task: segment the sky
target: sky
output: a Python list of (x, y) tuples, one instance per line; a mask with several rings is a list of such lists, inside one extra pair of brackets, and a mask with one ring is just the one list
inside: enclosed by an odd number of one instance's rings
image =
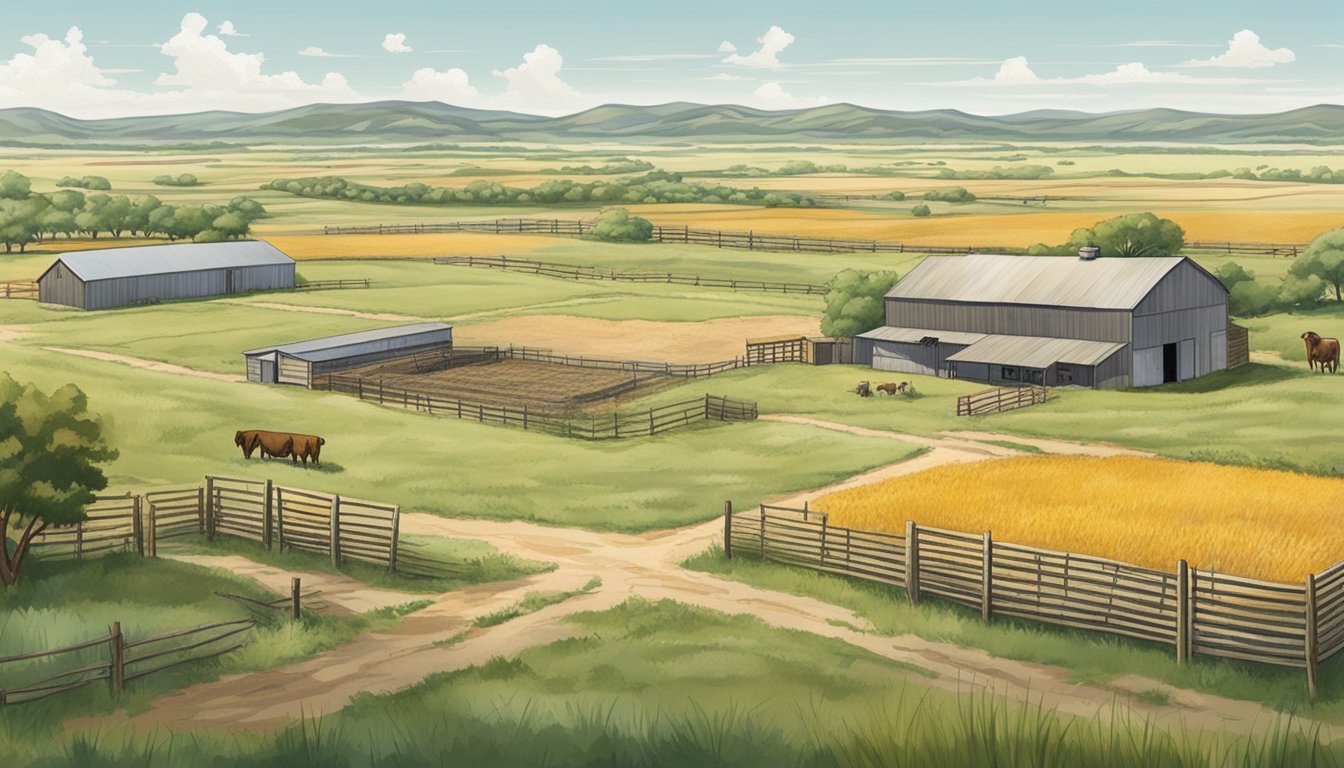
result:
[(893, 110), (957, 109), (978, 114), (1004, 114), (1040, 109), (1067, 109), (1098, 113), (1158, 107), (1227, 113), (1275, 112), (1322, 103), (1344, 104), (1344, 2), (1333, 0), (1294, 2), (1173, 0), (1109, 3), (1038, 0), (1033, 3), (961, 0), (861, 2), (681, 0), (661, 3), (500, 0), (493, 2), (282, 2), (278, 0), (6, 3), (0, 30), (0, 107), (40, 107), (81, 119), (223, 110), (265, 112), (320, 102), (358, 102), (399, 99), (550, 115), (569, 114), (606, 103), (653, 104), (680, 101), (741, 104), (766, 109), (795, 109), (840, 102)]

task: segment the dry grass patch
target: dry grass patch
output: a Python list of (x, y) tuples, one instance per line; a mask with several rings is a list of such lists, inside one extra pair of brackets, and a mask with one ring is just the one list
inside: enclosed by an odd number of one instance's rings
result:
[(263, 237), (278, 249), (297, 260), (383, 258), (430, 258), (438, 256), (498, 256), (504, 254), (515, 255), (530, 250), (555, 246), (557, 238), (529, 235), (498, 236), (491, 234), (469, 233), (397, 235), (278, 235)]
[(1294, 584), (1344, 558), (1344, 544), (1337, 534), (1344, 515), (1344, 480), (1293, 473), (1143, 457), (1104, 458), (1051, 456), (1018, 458), (941, 467), (879, 483), (825, 495), (813, 507), (828, 512), (833, 524), (860, 529), (902, 531), (906, 520), (933, 527), (966, 532), (992, 531), (996, 540), (1103, 557), (1169, 571), (1183, 558), (1196, 568)]

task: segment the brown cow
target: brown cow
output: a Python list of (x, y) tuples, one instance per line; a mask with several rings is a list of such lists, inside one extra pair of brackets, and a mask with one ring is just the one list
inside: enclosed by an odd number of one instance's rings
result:
[(325, 440), (319, 436), (294, 434), (293, 439), (293, 454), (295, 458), (301, 458), (306, 466), (309, 458), (313, 460), (314, 466), (319, 466), (321, 446), (325, 444)]
[(908, 386), (908, 382), (902, 381), (899, 385), (891, 382), (880, 385), (876, 388), (877, 390), (885, 393), (889, 396), (894, 395), (898, 392), (904, 393)]
[(1337, 372), (1339, 366), (1341, 353), (1339, 340), (1335, 338), (1323, 338), (1313, 331), (1307, 331), (1300, 336), (1304, 341), (1309, 367), (1314, 370), (1319, 362), (1321, 372)]

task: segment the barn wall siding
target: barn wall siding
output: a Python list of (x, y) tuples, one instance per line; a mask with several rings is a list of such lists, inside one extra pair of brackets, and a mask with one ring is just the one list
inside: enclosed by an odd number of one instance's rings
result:
[(99, 309), (127, 306), (146, 299), (171, 300), (197, 298), (226, 294), (229, 281), (228, 273), (233, 272), (233, 293), (257, 290), (285, 289), (294, 287), (294, 264), (285, 264), (209, 270), (118, 278), (88, 282), (86, 290), (86, 309)]
[(1132, 328), (1130, 315), (1127, 311), (1081, 309), (1012, 305), (976, 304), (888, 298), (886, 302), (886, 325), (893, 326), (979, 333), (1123, 342), (1129, 341)]
[(58, 277), (58, 269), (51, 269), (40, 278), (38, 282), (40, 303), (54, 304), (81, 308), (85, 308), (85, 295), (86, 287), (84, 282), (68, 270), (61, 266)]
[[(310, 365), (313, 374), (331, 373), (377, 362), (416, 354), (451, 350), (451, 341), (409, 346), (394, 346), (398, 339), (390, 339), (351, 348), (355, 350), (368, 350), (358, 354), (349, 354), (335, 360), (315, 362)], [(375, 346), (382, 347), (381, 349), (368, 349)]]
[(1197, 307), (1134, 318), (1134, 346), (1139, 349), (1159, 347), (1165, 344), (1191, 342), (1191, 349), (1187, 352), (1182, 350), (1181, 355), (1190, 355), (1191, 375), (1182, 374), (1182, 378), (1198, 377), (1226, 367), (1225, 353), (1220, 360), (1214, 349), (1217, 344), (1225, 345), (1227, 322), (1226, 304), (1211, 306)]
[(1197, 307), (1216, 305), (1226, 306), (1228, 294), (1220, 282), (1192, 263), (1185, 262), (1170, 271), (1136, 307), (1133, 313), (1137, 316), (1165, 313)]
[(292, 384), (306, 387), (310, 387), (310, 368), (307, 362), (280, 354), (278, 361), (278, 369), (277, 382), (283, 384)]

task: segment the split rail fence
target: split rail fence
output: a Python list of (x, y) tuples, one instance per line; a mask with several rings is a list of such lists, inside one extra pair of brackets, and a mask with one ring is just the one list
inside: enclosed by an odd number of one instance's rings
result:
[(527, 405), (490, 404), (450, 398), (432, 393), (385, 385), (382, 381), (334, 374), (329, 374), (314, 380), (314, 388), (353, 395), (360, 399), (412, 409), (430, 414), (480, 422), (520, 427), (527, 430), (583, 439), (598, 440), (652, 436), (707, 420), (728, 421), (749, 421), (758, 418), (757, 404), (708, 394), (702, 397), (649, 409), (645, 411), (584, 414), (533, 408)]
[(0, 299), (24, 299), (37, 300), (39, 293), (37, 282), (27, 281), (0, 281)]
[(365, 289), (370, 287), (371, 283), (368, 278), (362, 279), (339, 279), (310, 281), (295, 285), (294, 290), (298, 291), (344, 289)]
[(1018, 387), (997, 387), (957, 397), (957, 416), (970, 416), (1004, 412), (1046, 402), (1049, 396), (1048, 388), (1031, 385)]
[(589, 266), (578, 266), (506, 257), (465, 256), (461, 257), (436, 257), (433, 262), (440, 265), (494, 268), (556, 278), (579, 280), (607, 280), (619, 282), (646, 283), (661, 283), (738, 290), (747, 290), (815, 295), (824, 295), (830, 291), (825, 285), (799, 283), (784, 283), (655, 273), (621, 272)]
[(725, 556), (746, 556), (899, 587), (913, 603), (929, 595), (979, 610), (984, 621), (1005, 616), (1172, 645), (1179, 664), (1201, 655), (1305, 669), (1309, 694), (1317, 696), (1318, 665), (1344, 649), (1344, 560), (1298, 584), (1275, 583), (1192, 568), (1182, 559), (1171, 572), (1090, 556), (995, 541), (990, 532), (975, 534), (930, 528), (907, 522), (903, 534), (852, 529), (830, 525), (825, 512), (765, 506), (735, 512), (730, 502), (725, 505)]

